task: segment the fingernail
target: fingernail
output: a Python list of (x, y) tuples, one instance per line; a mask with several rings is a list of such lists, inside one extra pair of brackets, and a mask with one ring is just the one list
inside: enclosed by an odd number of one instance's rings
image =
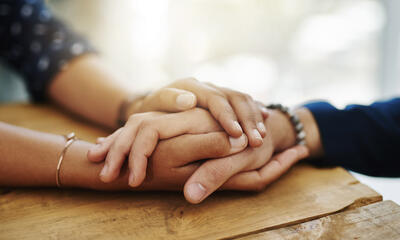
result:
[(235, 128), (241, 132), (243, 132), (243, 131), (239, 123), (237, 122), (239, 121), (234, 121), (233, 123)]
[(193, 183), (189, 185), (187, 190), (187, 194), (190, 199), (191, 200), (195, 203), (197, 203), (201, 201), (204, 197), (206, 193), (206, 188), (205, 190), (204, 186), (199, 183)]
[(258, 130), (257, 129), (253, 129), (252, 132), (253, 132), (253, 136), (258, 139), (262, 140), (262, 138)]
[(105, 139), (104, 137), (99, 137), (98, 139), (97, 137), (96, 143), (98, 144), (102, 143)]
[(183, 93), (185, 94), (181, 94), (176, 98), (176, 102), (179, 108), (185, 108), (183, 109), (190, 107), (194, 105), (196, 100), (195, 96), (193, 94)]
[(245, 135), (243, 134), (238, 138), (229, 137), (230, 144), (231, 146), (231, 150), (232, 152), (236, 152), (237, 151), (245, 148), (247, 144), (247, 139)]
[(262, 133), (265, 134), (266, 133), (266, 129), (264, 123), (260, 122), (258, 122), (257, 125), (258, 130)]
[(108, 164), (105, 164), (103, 168), (100, 173), (100, 177), (103, 177), (107, 174), (109, 166), (108, 168)]
[(131, 187), (135, 187), (134, 182), (135, 179), (134, 174), (132, 171), (129, 176), (129, 183), (128, 183)]

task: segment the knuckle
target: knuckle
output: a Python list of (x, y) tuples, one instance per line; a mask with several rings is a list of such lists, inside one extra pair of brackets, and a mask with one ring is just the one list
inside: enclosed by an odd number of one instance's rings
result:
[(196, 108), (193, 110), (198, 119), (201, 119), (202, 125), (202, 126), (206, 127), (212, 125), (213, 121), (214, 123), (215, 121), (210, 112), (204, 109), (200, 108)]
[(140, 122), (146, 117), (147, 113), (136, 113), (138, 114), (134, 114), (130, 115), (127, 121), (127, 123), (136, 123)]
[(257, 192), (261, 192), (261, 191), (265, 190), (265, 189), (267, 185), (266, 181), (262, 178), (262, 176), (258, 174), (258, 178), (255, 180), (254, 181), (252, 186), (252, 190)]
[(130, 115), (128, 118), (127, 123), (131, 123), (139, 121), (138, 120), (139, 116), (138, 115), (140, 114), (132, 114), (134, 115)]
[(219, 90), (214, 88), (212, 91), (213, 97), (212, 95), (212, 100), (213, 98), (215, 102), (216, 101), (221, 100), (221, 98), (225, 99), (229, 99), (228, 98), (227, 94), (226, 94), (223, 92)]
[(232, 98), (236, 98), (241, 101), (246, 102), (253, 99), (251, 97), (249, 94), (247, 94), (241, 92), (235, 91), (231, 91), (230, 96), (231, 94)]
[(186, 86), (190, 84), (196, 83), (199, 81), (196, 78), (192, 77), (188, 77), (188, 78), (181, 79), (174, 82), (173, 85), (182, 86)]
[(219, 90), (213, 87), (210, 87), (208, 90), (208, 94), (207, 101), (209, 105), (214, 104), (220, 103), (222, 101), (227, 101), (228, 98), (226, 94)]
[(158, 90), (151, 94), (151, 100), (154, 101), (158, 101), (159, 103), (162, 102), (163, 98), (163, 96), (167, 95), (168, 94), (169, 94), (171, 88), (162, 88)]
[(150, 119), (143, 119), (140, 124), (139, 127), (139, 129), (143, 130), (147, 129), (152, 128), (152, 120)]
[(268, 164), (272, 166), (271, 167), (278, 169), (284, 168), (283, 167), (283, 166), (281, 162), (276, 159), (272, 159)]
[(267, 185), (264, 181), (260, 180), (259, 181), (258, 180), (254, 186), (253, 185), (253, 190), (257, 192), (261, 192), (264, 191)]
[(230, 116), (234, 115), (232, 108), (229, 106), (225, 106), (218, 109), (218, 110), (215, 117), (218, 119), (224, 119), (222, 118), (232, 117)]
[(154, 126), (153, 121), (149, 119), (142, 121), (142, 123), (140, 124), (137, 136), (144, 136), (146, 137), (143, 139), (141, 139), (147, 143), (149, 143), (159, 138), (159, 135), (157, 130)]
[(244, 94), (242, 93), (247, 100), (253, 102), (254, 101), (251, 95), (247, 94)]
[(206, 110), (201, 108), (195, 108), (192, 110), (190, 110), (194, 112), (193, 113), (200, 116), (201, 117), (208, 116), (209, 114), (210, 113)]
[(116, 142), (114, 142), (111, 148), (111, 151), (115, 151), (113, 152), (118, 153), (126, 154), (127, 150), (128, 148), (129, 150), (129, 146), (124, 142), (118, 141)]
[(208, 181), (212, 184), (218, 185), (223, 182), (223, 181), (225, 177), (226, 169), (230, 168), (228, 166), (224, 166), (224, 168), (218, 166), (218, 165), (213, 164), (209, 164), (205, 166), (206, 173), (208, 174)]
[(229, 154), (230, 150), (230, 145), (228, 137), (226, 133), (224, 132), (222, 132), (215, 137), (211, 139), (210, 143), (212, 147), (212, 151), (213, 156), (217, 157), (221, 157), (226, 155)]

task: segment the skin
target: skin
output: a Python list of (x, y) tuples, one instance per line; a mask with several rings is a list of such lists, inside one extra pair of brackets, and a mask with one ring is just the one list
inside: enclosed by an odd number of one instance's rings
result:
[(122, 78), (97, 56), (91, 55), (86, 55), (77, 58), (70, 62), (65, 70), (59, 73), (51, 83), (48, 89), (49, 98), (63, 107), (77, 114), (102, 125), (115, 129), (118, 117), (119, 105), (130, 96), (137, 96), (138, 100), (133, 102), (128, 108), (126, 118), (135, 113), (152, 111), (175, 112), (187, 110), (196, 106), (208, 109), (227, 133), (233, 137), (240, 137), (243, 133), (242, 126), (249, 139), (250, 145), (256, 147), (262, 145), (262, 138), (266, 133), (263, 123), (263, 112), (257, 107), (257, 103), (246, 94), (200, 82), (193, 78), (184, 79), (176, 81), (170, 85), (148, 95), (140, 97), (140, 94), (135, 94), (116, 84), (117, 80)]
[[(179, 190), (184, 189), (184, 194), (187, 200), (192, 203), (199, 203), (216, 190), (241, 190), (260, 191), (283, 174), (294, 164), (301, 159), (308, 157), (319, 157), (324, 156), (317, 125), (312, 115), (308, 110), (303, 108), (296, 111), (304, 126), (307, 136), (307, 146), (295, 146), (295, 135), (293, 127), (287, 117), (278, 111), (270, 111), (269, 116), (265, 123), (271, 131), (265, 138), (263, 146), (255, 149), (247, 146), (246, 140), (241, 145), (233, 146), (228, 135), (220, 130), (217, 123), (212, 121), (206, 110), (197, 110), (181, 119), (192, 120), (199, 119), (206, 124), (204, 132), (197, 134), (186, 134), (160, 141), (149, 159), (149, 165), (144, 183), (138, 187), (132, 189), (128, 184), (129, 173), (126, 166), (122, 168), (120, 176), (113, 182), (105, 183), (98, 178), (104, 162), (94, 163), (88, 161), (86, 153), (96, 145), (82, 141), (77, 141), (73, 143), (66, 153), (61, 172), (61, 182), (64, 187), (90, 188), (100, 190)], [(0, 186), (55, 186), (55, 172), (58, 158), (66, 140), (60, 136), (38, 132), (0, 123), (0, 155)], [(201, 185), (200, 191), (190, 187)], [(198, 160), (211, 159), (203, 163)]]
[[(316, 158), (323, 155), (318, 128), (312, 114), (306, 109), (297, 109), (297, 114), (304, 125), (304, 129), (307, 135), (307, 146), (295, 146), (295, 139), (296, 135), (292, 124), (287, 116), (278, 111), (269, 111), (268, 116), (264, 123), (270, 130), (263, 140), (264, 144), (258, 148), (249, 147), (240, 153), (222, 158), (212, 158), (203, 163), (193, 174), (185, 184), (184, 191), (186, 199), (192, 203), (198, 203), (202, 201), (213, 192), (220, 188), (225, 182), (233, 183), (234, 189), (245, 190), (261, 189), (284, 173), (297, 161), (308, 156)], [(201, 129), (197, 126), (207, 126), (213, 119), (207, 118), (208, 112), (195, 109), (182, 113), (178, 113), (174, 115), (158, 113), (148, 113), (144, 115), (132, 115), (131, 120), (127, 122), (125, 129), (115, 133), (102, 141), (94, 148), (89, 151), (88, 158), (94, 162), (101, 162), (105, 158), (106, 166), (100, 174), (100, 176), (104, 182), (113, 182), (119, 175), (125, 158), (129, 155), (129, 168), (132, 173), (128, 179), (130, 187), (139, 187), (146, 177), (147, 159), (151, 154), (157, 143), (158, 139), (165, 139), (173, 137), (173, 133), (183, 134), (204, 133), (205, 129)], [(211, 125), (211, 130), (218, 130), (218, 126)], [(135, 158), (141, 158), (142, 162), (133, 162)], [(112, 172), (112, 176), (105, 175), (106, 171)], [(135, 178), (140, 178), (140, 183), (134, 182)], [(189, 120), (192, 113), (197, 117)], [(181, 123), (179, 119), (188, 120)], [(112, 159), (119, 159), (118, 163)]]
[[(92, 163), (87, 160), (87, 151), (95, 145), (79, 140), (73, 143), (66, 153), (61, 170), (61, 182), (63, 187), (86, 188), (101, 190), (181, 190), (185, 184), (185, 196), (191, 203), (197, 203), (204, 200), (206, 195), (200, 200), (194, 201), (187, 192), (186, 186), (194, 182), (198, 182), (205, 186), (209, 195), (212, 189), (261, 190), (289, 169), (295, 162), (309, 155), (317, 156), (323, 152), (310, 145), (318, 142), (318, 136), (309, 136), (309, 149), (314, 149), (315, 152), (308, 152), (306, 147), (287, 147), (292, 145), (290, 137), (285, 133), (290, 133), (290, 124), (285, 116), (278, 112), (271, 110), (270, 117), (266, 121), (266, 125), (279, 131), (272, 131), (270, 145), (257, 149), (246, 147), (247, 141), (243, 141), (242, 147), (232, 146), (228, 136), (225, 132), (215, 131), (215, 126), (211, 121), (208, 127), (210, 132), (199, 134), (186, 134), (176, 137), (160, 141), (150, 159), (147, 177), (141, 187), (131, 188), (128, 184), (128, 172), (126, 166), (122, 169), (120, 177), (111, 183), (105, 183), (99, 180), (98, 175), (103, 167), (103, 163)], [(0, 134), (5, 137), (0, 138), (0, 186), (55, 186), (55, 172), (59, 155), (65, 143), (65, 139), (61, 136), (38, 132), (0, 123)], [(299, 114), (306, 125), (306, 133), (312, 133), (314, 126), (308, 124), (307, 118), (313, 119), (308, 110), (300, 110)], [(274, 150), (286, 149), (267, 160), (264, 164), (261, 159), (266, 159), (266, 153), (270, 154)], [(207, 181), (200, 175), (210, 171), (212, 178)], [(287, 130), (283, 135), (277, 126)], [(203, 159), (215, 159), (202, 163), (198, 161)], [(192, 114), (192, 118), (199, 118), (199, 115)], [(239, 172), (233, 174), (237, 169), (243, 169)], [(234, 161), (238, 157), (242, 161)], [(232, 160), (224, 162), (226, 158)], [(208, 117), (204, 115), (203, 121)], [(304, 115), (300, 112), (304, 111)]]
[[(245, 137), (240, 145), (232, 146), (228, 136), (218, 125), (215, 121), (210, 121), (204, 128), (203, 134), (188, 134), (160, 142), (150, 159), (148, 178), (140, 188), (131, 189), (127, 184), (127, 168), (123, 169), (120, 177), (114, 183), (104, 183), (98, 179), (98, 175), (103, 166), (102, 163), (90, 163), (86, 156), (88, 151), (94, 144), (78, 140), (73, 143), (66, 153), (61, 170), (61, 182), (64, 187), (72, 187), (89, 188), (101, 190), (177, 190), (182, 188), (185, 181), (200, 165), (199, 160), (203, 159), (227, 156), (241, 151), (248, 145)], [(34, 131), (6, 124), (0, 122), (0, 134), (4, 136), (0, 140), (0, 186), (55, 186), (55, 173), (59, 155), (65, 144), (65, 139), (61, 136)], [(202, 114), (199, 121), (207, 122), (207, 118), (211, 118), (207, 111), (199, 109)], [(199, 118), (199, 114), (192, 113), (189, 118)]]
[[(263, 146), (255, 149), (250, 147), (239, 153), (231, 156), (209, 160), (200, 166), (184, 185), (184, 193), (187, 200), (192, 203), (199, 203), (216, 190), (221, 187), (224, 189), (228, 186), (234, 186), (234, 188), (227, 188), (234, 190), (253, 190), (258, 191), (262, 190), (272, 182), (277, 179), (299, 160), (307, 157), (316, 158), (323, 156), (323, 149), (317, 124), (309, 109), (304, 108), (296, 110), (307, 136), (307, 146), (297, 146), (295, 141), (296, 135), (292, 124), (287, 116), (278, 111), (270, 111), (266, 124), (270, 134), (265, 137)], [(266, 163), (264, 159), (268, 159)]]
[[(200, 202), (217, 189), (254, 190), (277, 178), (291, 165), (308, 154), (307, 149), (293, 146), (290, 135), (294, 133), (289, 122), (283, 120), (268, 122), (268, 113), (247, 95), (192, 79), (183, 79), (145, 96), (140, 97), (129, 106), (125, 117), (130, 120), (126, 124), (137, 126), (137, 141), (132, 142), (131, 149), (145, 149), (142, 153), (132, 159), (139, 159), (139, 170), (145, 170), (148, 163), (147, 175), (143, 175), (134, 185), (140, 187), (130, 188), (127, 183), (134, 164), (127, 164), (131, 168), (123, 167), (116, 179), (106, 183), (99, 180), (98, 176), (103, 166), (99, 157), (96, 164), (88, 162), (87, 154), (100, 147), (81, 141), (74, 142), (64, 160), (62, 176), (64, 186), (114, 190), (127, 189), (135, 190), (158, 189), (178, 190), (184, 186), (185, 196), (192, 203)], [(48, 95), (50, 99), (65, 108), (96, 123), (114, 129), (120, 103), (132, 94), (124, 89), (116, 86), (114, 81), (119, 77), (96, 56), (87, 55), (73, 60), (65, 70), (57, 75), (48, 88)], [(0, 186), (54, 186), (56, 163), (65, 143), (64, 137), (36, 132), (0, 123), (0, 176)], [(168, 127), (162, 124), (167, 118), (173, 118), (172, 114), (159, 113), (149, 113), (145, 116), (153, 118), (157, 115), (156, 120), (138, 119), (137, 113), (151, 111), (178, 112), (190, 109), (196, 106), (209, 110), (205, 122), (209, 122), (210, 129), (198, 128), (204, 125), (204, 121), (196, 122), (201, 114), (205, 118), (204, 110), (193, 109), (195, 117), (190, 121), (184, 113), (175, 119), (178, 126), (168, 133)], [(299, 114), (304, 122), (311, 156), (318, 156), (322, 152), (320, 144), (313, 142), (313, 135), (318, 136), (318, 130), (310, 113), (303, 109)], [(105, 153), (113, 161), (118, 158), (110, 157), (113, 148), (117, 157), (118, 144), (114, 144), (124, 131), (118, 130), (120, 134), (114, 134), (114, 139)], [(179, 155), (182, 161), (175, 155), (178, 164), (185, 160), (186, 165), (177, 165), (172, 161), (166, 161), (174, 152), (178, 154), (185, 151), (185, 155)], [(244, 150), (232, 145), (234, 138), (237, 143), (245, 138), (245, 144), (250, 146)], [(149, 148), (141, 148), (151, 134), (158, 133), (157, 139), (153, 137)], [(212, 134), (225, 135), (224, 139), (216, 142)], [(200, 195), (195, 196), (196, 190), (192, 186), (201, 187)], [(230, 146), (230, 151), (220, 152), (224, 146)], [(269, 128), (272, 134), (266, 134), (265, 125)], [(179, 128), (186, 122), (192, 123), (183, 128)], [(245, 157), (246, 161), (238, 161), (234, 159)], [(197, 160), (211, 159), (203, 164)], [(99, 144), (106, 143), (106, 139), (100, 139)], [(276, 133), (274, 129), (285, 129)], [(122, 140), (130, 138), (128, 133)], [(212, 125), (210, 119), (216, 119)], [(282, 146), (290, 147), (286, 151)]]
[[(209, 110), (225, 131), (233, 138), (239, 138), (245, 133), (251, 147), (260, 147), (266, 134), (266, 130), (263, 120), (267, 116), (264, 108), (259, 108), (258, 104), (249, 95), (228, 89), (218, 87), (208, 83), (203, 83), (191, 78), (176, 81), (170, 85), (144, 96), (136, 95), (137, 99), (129, 105), (125, 117), (127, 123), (123, 129), (112, 135), (114, 142), (109, 145), (105, 168), (102, 172), (101, 179), (105, 182), (115, 181), (124, 160), (130, 149), (137, 154), (129, 156), (130, 186), (139, 186), (145, 178), (145, 170), (148, 158), (151, 154), (159, 138), (169, 128), (160, 129), (161, 125), (156, 125), (156, 121), (152, 121), (153, 125), (149, 124), (149, 120), (144, 121), (139, 115), (130, 116), (134, 114), (152, 111), (170, 112), (178, 112), (191, 109), (196, 106)], [(94, 122), (115, 129), (121, 103), (130, 96), (135, 95), (116, 85), (115, 80), (121, 78), (100, 59), (96, 56), (86, 55), (73, 60), (66, 69), (57, 75), (50, 85), (48, 90), (50, 99), (67, 109)], [(169, 138), (182, 134), (182, 130), (176, 129), (168, 133)], [(150, 143), (151, 147), (141, 152), (143, 146), (148, 146), (143, 142)], [(136, 135), (138, 140), (133, 141)], [(108, 166), (113, 166), (109, 171)], [(148, 115), (149, 119), (154, 115)], [(92, 151), (97, 152), (95, 147)], [(159, 129), (154, 129), (155, 125)]]
[[(129, 185), (133, 187), (139, 186), (145, 180), (148, 159), (152, 154), (159, 140), (166, 139), (184, 134), (197, 134), (204, 133), (210, 130), (219, 131), (223, 130), (208, 111), (197, 108), (188, 111), (177, 113), (173, 113), (151, 112), (131, 115), (124, 127), (118, 130), (102, 141), (99, 146), (90, 150), (88, 156), (89, 160), (96, 162), (105, 160), (105, 166), (100, 175), (101, 180), (105, 182), (112, 182), (118, 177), (121, 167), (128, 156), (130, 174), (129, 181)], [(229, 139), (232, 144), (240, 142), (240, 140), (247, 139), (246, 135), (242, 134), (239, 138), (234, 138), (230, 137)]]

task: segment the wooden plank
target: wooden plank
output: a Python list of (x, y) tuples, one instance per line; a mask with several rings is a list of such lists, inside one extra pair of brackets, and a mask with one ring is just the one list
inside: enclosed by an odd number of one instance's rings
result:
[(277, 240), (286, 239), (284, 240), (304, 239), (311, 240), (315, 239), (322, 240), (337, 240), (346, 239), (369, 240), (396, 240), (400, 239), (400, 206), (391, 201), (384, 201), (355, 209), (350, 211), (346, 211), (335, 214), (311, 221), (292, 226), (269, 231), (244, 237), (237, 239), (246, 240), (265, 240), (263, 239)]
[[(201, 204), (193, 205), (187, 203), (181, 193), (161, 192), (136, 193), (128, 192), (110, 193), (80, 190), (36, 189), (17, 189), (0, 196), (0, 239), (105, 239), (210, 239), (227, 238), (259, 231), (263, 229), (282, 227), (306, 221), (330, 214), (352, 206), (359, 206), (382, 200), (382, 197), (370, 188), (360, 183), (343, 168), (318, 169), (300, 163), (278, 181), (260, 194), (237, 192), (218, 192)], [(86, 139), (94, 139), (103, 132), (71, 120), (47, 107), (16, 106), (10, 107), (0, 107), (0, 121), (6, 121), (13, 124), (50, 132), (75, 131)], [(40, 117), (44, 113), (46, 118)]]

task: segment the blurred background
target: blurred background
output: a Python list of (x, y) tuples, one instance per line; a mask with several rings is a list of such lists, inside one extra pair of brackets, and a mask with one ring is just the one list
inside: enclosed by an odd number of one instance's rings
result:
[(117, 1), (97, 0), (50, 0), (49, 3), (56, 13), (81, 33), (85, 34), (110, 63), (126, 76), (126, 82), (131, 88), (145, 90), (157, 88), (179, 78), (193, 76), (201, 80), (241, 90), (264, 102), (276, 101), (291, 105), (297, 104), (312, 99), (326, 99), (341, 107), (350, 102), (367, 103), (374, 99), (385, 97), (395, 94), (394, 82), (390, 75), (395, 74), (397, 78), (400, 73), (388, 68), (398, 63), (392, 54), (397, 53), (398, 33), (390, 33), (390, 28), (397, 28), (398, 23), (397, 15), (390, 4), (398, 5), (395, 0), (391, 3), (377, 0), (301, 0), (297, 1), (283, 0), (278, 1), (266, 0), (215, 0), (121, 0)]
[[(125, 76), (120, 82), (131, 88), (139, 90), (149, 90), (161, 87), (176, 79), (193, 76), (201, 80), (236, 89), (251, 94), (254, 98), (264, 102), (279, 102), (292, 106), (314, 99), (325, 99), (342, 108), (347, 103), (358, 103), (367, 104), (376, 99), (388, 98), (400, 93), (400, 64), (399, 58), (400, 30), (400, 0), (282, 0), (278, 1), (266, 0), (140, 0), (121, 0), (117, 1), (97, 0), (49, 0), (48, 3), (57, 15), (63, 19), (79, 32), (86, 35), (108, 62)], [(400, 194), (393, 191), (400, 186), (400, 180), (369, 178), (357, 174), (357, 177), (382, 193), (386, 198), (395, 200), (400, 204)], [(20, 100), (26, 98), (19, 86), (15, 86), (15, 91), (21, 91)]]

